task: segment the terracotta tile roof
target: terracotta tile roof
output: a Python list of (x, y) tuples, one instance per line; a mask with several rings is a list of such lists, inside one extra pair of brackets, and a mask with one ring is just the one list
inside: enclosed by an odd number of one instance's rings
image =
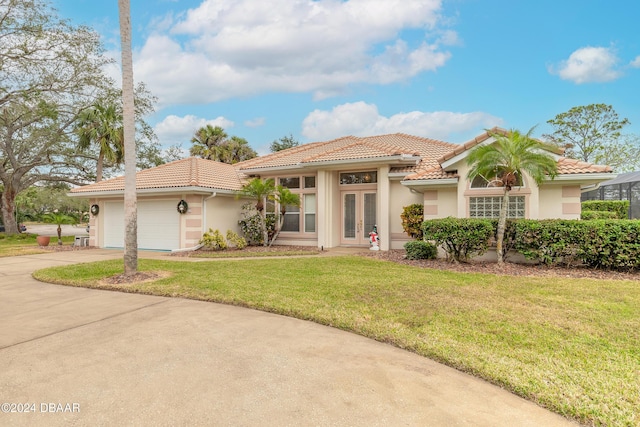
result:
[[(239, 190), (242, 186), (242, 177), (232, 165), (198, 158), (190, 157), (137, 172), (136, 177), (136, 189), (155, 189), (189, 187), (200, 187), (209, 189), (230, 190)], [(71, 193), (77, 193), (103, 191), (124, 191), (124, 176), (119, 177), (72, 189)]]
[(437, 165), (435, 159), (450, 151), (458, 145), (432, 139), (398, 133), (385, 135), (368, 137), (359, 137), (349, 136), (325, 142), (318, 142), (306, 144), (236, 164), (235, 167), (240, 170), (253, 169), (264, 169), (298, 165), (313, 162), (325, 162), (345, 160), (352, 160), (403, 155), (411, 155), (422, 158), (420, 165), (400, 168), (395, 170), (413, 171)]
[[(557, 171), (559, 175), (572, 174), (599, 173), (608, 173), (613, 171), (609, 166), (601, 165), (596, 165), (584, 162), (578, 160), (561, 157), (557, 163)], [(440, 165), (427, 170), (419, 171), (406, 177), (405, 180), (425, 180), (436, 179), (455, 178), (459, 175), (454, 171), (450, 172), (444, 171)]]
[[(446, 154), (438, 159), (438, 163), (442, 163), (472, 148), (490, 138), (492, 134), (500, 134), (506, 137), (509, 133), (509, 131), (505, 129), (497, 127), (493, 127), (495, 128), (490, 129), (470, 140), (462, 144), (458, 144), (456, 148), (452, 151)], [(554, 152), (560, 155), (564, 153), (564, 150), (560, 148), (555, 149)]]
[(405, 180), (433, 180), (442, 179), (459, 178), (457, 171), (449, 171), (451, 172), (444, 171), (440, 165), (435, 166), (435, 167), (412, 174), (405, 177)]
[[(198, 187), (215, 190), (240, 190), (246, 177), (242, 171), (253, 169), (266, 169), (301, 165), (305, 163), (318, 163), (345, 160), (375, 159), (402, 155), (420, 157), (418, 164), (401, 165), (397, 164), (391, 168), (391, 173), (407, 174), (404, 180), (433, 180), (459, 177), (456, 171), (443, 171), (441, 163), (473, 147), (489, 138), (491, 133), (498, 132), (506, 134), (506, 129), (494, 128), (463, 144), (453, 144), (441, 141), (398, 133), (371, 137), (357, 137), (349, 136), (329, 141), (306, 144), (232, 165), (191, 157), (138, 172), (136, 176), (138, 189), (161, 189), (187, 187)], [(558, 160), (558, 174), (611, 173), (611, 167), (595, 165), (563, 157)], [(124, 191), (124, 176), (73, 189), (72, 193)]]
[(558, 174), (573, 174), (596, 173), (608, 173), (612, 172), (611, 166), (603, 165), (596, 165), (580, 161), (563, 157), (558, 160)]

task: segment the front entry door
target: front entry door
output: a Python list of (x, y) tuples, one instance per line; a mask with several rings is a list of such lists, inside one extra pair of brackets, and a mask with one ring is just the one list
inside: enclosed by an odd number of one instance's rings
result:
[(369, 234), (373, 229), (376, 224), (376, 192), (366, 191), (354, 191), (342, 192), (342, 225), (341, 244), (346, 245), (369, 245)]

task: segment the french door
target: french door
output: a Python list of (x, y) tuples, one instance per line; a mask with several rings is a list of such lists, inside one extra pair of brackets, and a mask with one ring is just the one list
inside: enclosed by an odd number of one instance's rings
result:
[(373, 229), (376, 224), (376, 195), (375, 191), (367, 190), (361, 191), (346, 191), (342, 192), (342, 223), (341, 244), (346, 245), (369, 245), (369, 234)]

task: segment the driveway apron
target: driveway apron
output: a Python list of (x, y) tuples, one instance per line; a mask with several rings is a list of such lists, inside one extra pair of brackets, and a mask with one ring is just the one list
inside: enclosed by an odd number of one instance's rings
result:
[(0, 426), (124, 425), (308, 426), (559, 426), (575, 424), (491, 384), (403, 350), (350, 333), (304, 321), (248, 309), (205, 302), (59, 286), (41, 283), (31, 278), (31, 271), (49, 266), (118, 258), (122, 251), (94, 250), (4, 258), (0, 260)]

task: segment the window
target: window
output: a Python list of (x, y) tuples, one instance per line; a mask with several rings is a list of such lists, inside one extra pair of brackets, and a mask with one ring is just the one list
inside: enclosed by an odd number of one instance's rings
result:
[(291, 176), (289, 177), (278, 177), (276, 181), (282, 186), (291, 190), (292, 193), (299, 195), (301, 204), (301, 207), (290, 206), (286, 206), (281, 232), (300, 233), (316, 233), (316, 176)]
[(304, 231), (312, 233), (316, 231), (315, 225), (316, 213), (316, 194), (305, 194), (303, 198), (304, 220)]
[(364, 172), (360, 172), (340, 173), (340, 185), (360, 184), (377, 183), (377, 171), (368, 171)]
[(287, 232), (300, 232), (300, 208), (295, 206), (290, 205), (287, 206), (282, 227), (282, 231)]
[(304, 179), (304, 188), (306, 189), (311, 188), (315, 188), (315, 176), (305, 176)]
[[(469, 217), (473, 218), (499, 218), (500, 210), (503, 198), (501, 196), (497, 197), (470, 197)], [(507, 214), (507, 218), (525, 218), (525, 196), (510, 196)]]
[(300, 177), (286, 177), (284, 178), (279, 178), (279, 184), (284, 187), (287, 188), (292, 189), (296, 189), (300, 188)]

